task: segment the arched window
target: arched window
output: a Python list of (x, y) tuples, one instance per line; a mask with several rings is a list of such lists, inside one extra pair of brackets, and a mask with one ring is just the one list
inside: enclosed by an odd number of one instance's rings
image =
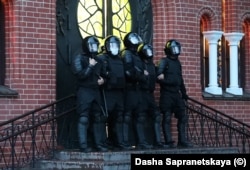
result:
[(245, 49), (244, 44), (244, 38), (242, 41), (241, 38), (245, 35), (242, 33), (224, 33), (221, 31), (206, 31), (206, 20), (203, 18), (200, 23), (201, 29), (201, 74), (201, 79), (202, 89), (205, 93), (202, 96), (210, 98), (216, 97), (216, 99), (235, 99), (240, 96), (241, 99), (244, 94), (243, 90), (245, 86), (245, 70), (244, 66), (245, 64), (244, 53)]
[(229, 33), (224, 33), (223, 31), (215, 30), (211, 30), (211, 15), (204, 14), (201, 18), (200, 23), (200, 31), (201, 53), (201, 83), (204, 97), (214, 97), (223, 99), (227, 98), (234, 99), (240, 96), (244, 96), (243, 90), (245, 86), (245, 71), (244, 64), (245, 66), (244, 55), (245, 48), (244, 45), (244, 38), (242, 41), (241, 39), (245, 34), (235, 32)]
[(152, 8), (151, 7), (151, 0), (145, 0), (140, 2), (136, 2), (129, 0), (95, 0), (91, 1), (87, 0), (79, 0), (77, 11), (77, 20), (80, 32), (82, 37), (85, 37), (89, 35), (95, 35), (101, 40), (109, 35), (115, 35), (123, 39), (126, 34), (131, 31), (134, 31), (140, 34), (144, 40), (148, 42), (152, 40), (149, 31), (151, 31), (152, 15), (150, 16)]
[(203, 33), (205, 30), (205, 23), (204, 19), (200, 21), (200, 40), (201, 44), (200, 48), (201, 54), (200, 52), (201, 64), (201, 85), (203, 92), (205, 88), (208, 85), (209, 81), (209, 64), (208, 43), (207, 38), (206, 40), (203, 34)]
[(108, 1), (98, 0), (94, 1), (80, 0), (78, 5), (77, 16), (79, 28), (82, 37), (85, 37), (89, 35), (95, 35), (99, 38), (102, 38), (112, 34), (122, 38), (125, 34), (131, 30), (131, 21), (132, 23), (130, 5), (128, 1), (128, 0), (117, 1)]

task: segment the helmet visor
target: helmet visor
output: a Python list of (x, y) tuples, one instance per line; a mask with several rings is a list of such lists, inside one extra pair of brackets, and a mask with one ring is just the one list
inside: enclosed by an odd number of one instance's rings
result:
[(139, 44), (141, 41), (138, 37), (134, 36), (131, 36), (129, 39), (132, 44)]
[(119, 45), (117, 43), (113, 42), (112, 41), (109, 45), (110, 47), (110, 51), (112, 55), (118, 55), (119, 51)]
[(149, 49), (145, 49), (147, 50), (145, 51), (147, 56), (150, 57), (154, 56), (153, 55), (153, 53), (152, 49), (148, 48)]
[(179, 55), (180, 53), (180, 47), (178, 46), (175, 46), (171, 47), (171, 53), (174, 55)]
[(88, 44), (89, 48), (88, 46), (89, 50), (90, 53), (94, 53), (98, 52), (98, 44), (94, 43), (90, 43)]

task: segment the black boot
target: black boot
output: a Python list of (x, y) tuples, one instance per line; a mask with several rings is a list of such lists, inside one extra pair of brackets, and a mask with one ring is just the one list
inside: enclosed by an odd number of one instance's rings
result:
[(89, 121), (87, 117), (82, 116), (82, 117), (79, 118), (78, 125), (78, 133), (79, 147), (81, 152), (91, 152), (92, 150), (92, 148), (88, 147), (87, 140), (88, 134), (87, 136), (88, 131), (87, 133), (88, 125)]
[(163, 127), (163, 133), (165, 141), (165, 143), (166, 147), (171, 148), (175, 148), (176, 146), (174, 145), (174, 141), (172, 140), (171, 125), (171, 113), (168, 113), (168, 112), (164, 114), (162, 125)]
[[(136, 149), (152, 149), (153, 147), (146, 142), (145, 132), (144, 123), (146, 122), (142, 121), (146, 119), (143, 117), (137, 117), (137, 120), (135, 124), (135, 129), (136, 133), (137, 141)], [(139, 114), (138, 114), (139, 116), (141, 115)]]
[(153, 147), (156, 149), (158, 149), (169, 148), (169, 147), (168, 145), (164, 145), (161, 141), (161, 131), (160, 120), (156, 118), (153, 126), (154, 130), (153, 128), (155, 137), (155, 142)]
[(131, 121), (131, 114), (127, 112), (126, 114), (125, 112), (125, 114), (122, 127), (123, 131), (123, 141), (124, 147), (125, 145), (128, 149), (129, 150), (133, 149), (131, 145), (131, 142), (129, 138), (129, 129)]
[(108, 151), (107, 145), (105, 144), (105, 140), (103, 136), (103, 129), (106, 128), (105, 124), (100, 122), (94, 122), (93, 126), (93, 130), (94, 144), (95, 142), (94, 148), (97, 150), (95, 151), (104, 152)]
[[(124, 140), (123, 129), (123, 122), (122, 113), (120, 113), (120, 117), (119, 117), (116, 119), (116, 123), (114, 125), (113, 131), (115, 138), (114, 143), (115, 141), (114, 146), (114, 147), (118, 149), (119, 150), (130, 150), (132, 149), (129, 145), (125, 144)], [(119, 115), (119, 113), (117, 114)]]
[(193, 144), (188, 141), (186, 137), (186, 125), (187, 121), (186, 117), (182, 117), (184, 118), (179, 118), (178, 121), (177, 125), (178, 131), (178, 142), (177, 147), (184, 148), (188, 148), (193, 147)]
[(164, 145), (161, 141), (161, 131), (158, 131), (162, 128), (158, 127), (161, 125), (154, 125), (156, 126), (154, 130), (155, 130), (155, 136), (156, 140), (153, 147), (156, 149), (160, 149), (169, 148), (169, 145)]
[(116, 123), (115, 128), (116, 140), (114, 146), (116, 148), (119, 150), (131, 150), (132, 148), (123, 141), (123, 124), (121, 123)]

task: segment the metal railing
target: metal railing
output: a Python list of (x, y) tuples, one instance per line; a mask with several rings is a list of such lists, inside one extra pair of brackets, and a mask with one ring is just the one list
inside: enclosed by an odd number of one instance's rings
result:
[(58, 128), (58, 119), (62, 117), (66, 117), (71, 113), (75, 112), (75, 97), (73, 95), (57, 101), (40, 108), (32, 111), (20, 116), (0, 124), (0, 169), (13, 169), (23, 167), (29, 164), (33, 167), (36, 160), (50, 158), (54, 157), (54, 152), (57, 147), (57, 141), (60, 140), (57, 132)]
[(250, 153), (250, 126), (240, 121), (221, 112), (203, 104), (191, 98), (189, 98), (187, 106), (187, 110), (189, 118), (188, 127), (188, 136), (191, 141), (198, 145), (202, 147), (235, 147), (239, 149), (239, 153)]
[[(4, 170), (7, 169), (13, 169), (27, 166), (28, 165), (35, 167), (35, 162), (40, 159), (53, 159), (55, 150), (56, 150), (61, 146), (72, 149), (77, 141), (72, 136), (72, 130), (75, 127), (68, 126), (69, 122), (75, 121), (75, 96), (72, 95), (25, 114), (0, 124), (0, 169)], [(238, 147), (240, 153), (250, 153), (250, 126), (247, 125), (227, 115), (205, 105), (193, 99), (189, 98), (187, 105), (187, 112), (189, 117), (188, 130), (187, 128), (188, 137), (194, 144), (203, 147)]]

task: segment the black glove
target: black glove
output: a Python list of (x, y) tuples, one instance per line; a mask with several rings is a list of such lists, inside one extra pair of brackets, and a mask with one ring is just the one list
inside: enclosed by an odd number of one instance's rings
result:
[(189, 96), (185, 93), (182, 94), (182, 100), (183, 98), (186, 102), (187, 101), (189, 97), (187, 97)]

